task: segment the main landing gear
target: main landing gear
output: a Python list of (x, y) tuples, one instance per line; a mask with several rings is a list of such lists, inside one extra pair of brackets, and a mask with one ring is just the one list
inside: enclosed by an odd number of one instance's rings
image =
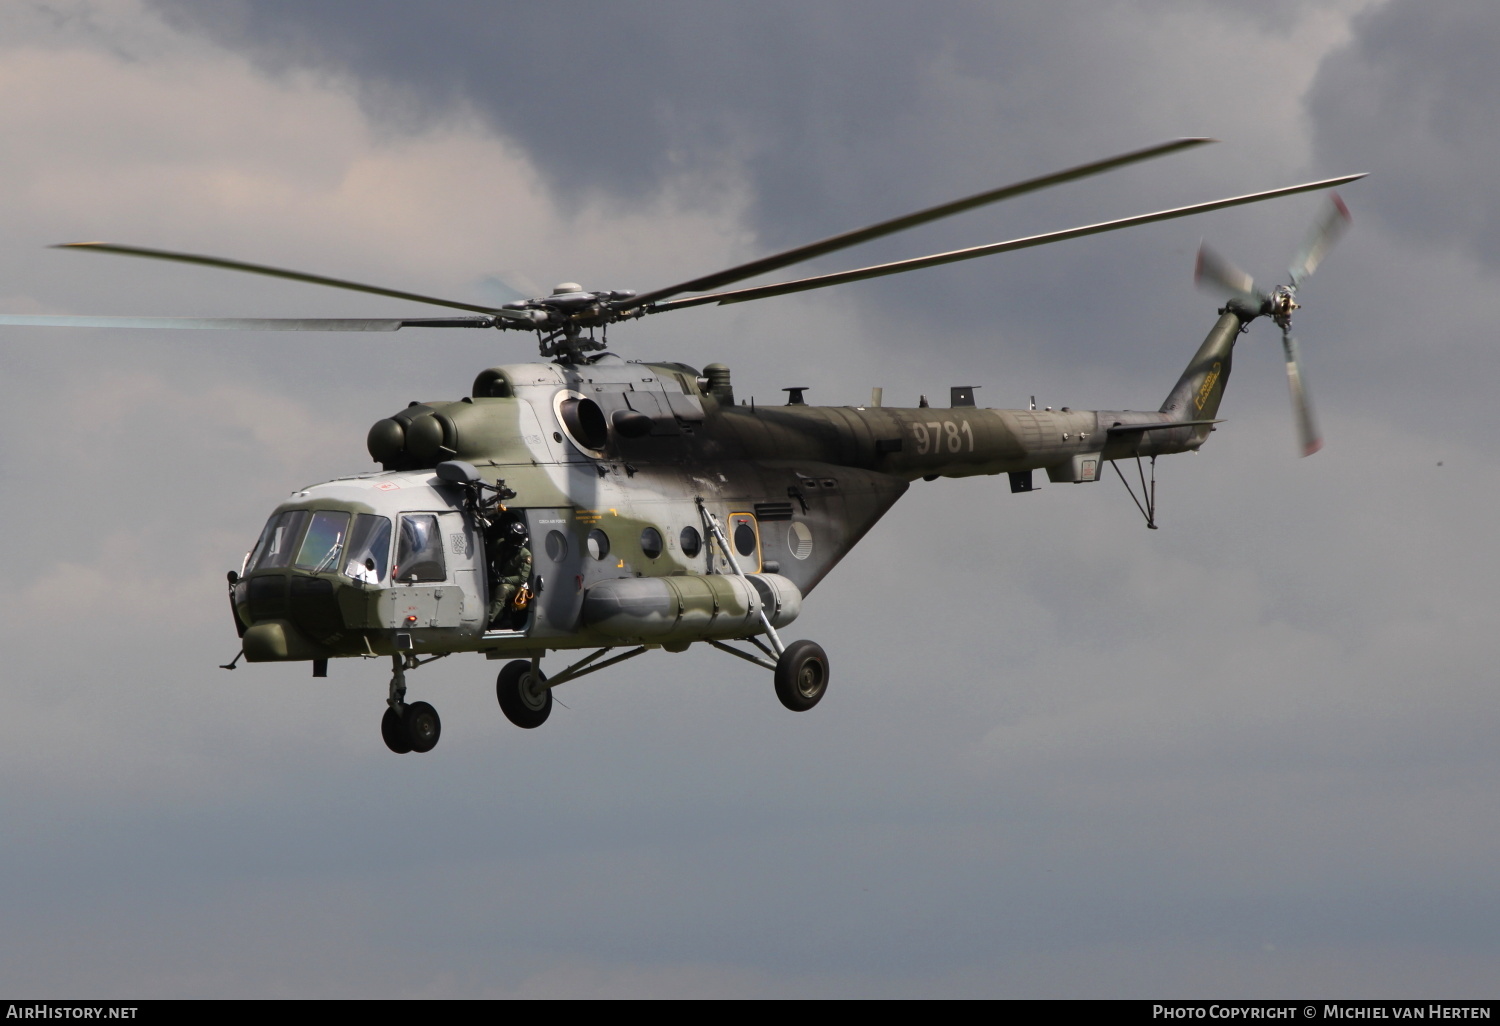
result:
[(398, 654), (393, 656), (393, 672), (387, 709), (383, 717), (381, 727), (382, 736), (389, 749), (398, 754), (413, 752), (423, 753), (433, 750), (441, 736), (441, 721), (435, 708), (426, 702), (405, 703), (405, 670), (419, 665), (415, 658)]
[[(539, 727), (548, 719), (552, 708), (552, 688), (644, 653), (648, 648), (640, 646), (599, 662), (611, 649), (600, 649), (549, 678), (539, 668), (539, 659), (519, 659), (507, 663), (499, 673), (496, 686), (497, 699), (503, 713), (516, 726), (528, 729)], [(779, 655), (758, 638), (753, 636), (741, 640), (755, 647), (760, 653), (749, 652), (718, 641), (709, 641), (714, 647), (773, 671), (776, 695), (786, 708), (800, 712), (813, 708), (824, 696), (829, 678), (829, 661), (823, 649), (815, 642), (803, 640), (781, 649)]]
[(499, 673), (496, 688), (498, 702), (504, 715), (516, 726), (527, 729), (539, 727), (547, 720), (552, 708), (552, 694), (545, 675), (538, 666), (539, 660), (520, 659), (507, 663)]
[[(643, 645), (601, 660), (612, 649), (599, 649), (549, 678), (539, 667), (539, 658), (513, 660), (504, 666), (497, 677), (496, 696), (503, 714), (515, 725), (528, 730), (541, 726), (549, 717), (553, 703), (551, 688), (647, 652)], [(786, 708), (799, 712), (811, 709), (823, 698), (829, 678), (829, 661), (823, 649), (817, 643), (803, 639), (783, 648), (773, 635), (774, 650), (756, 636), (737, 639), (759, 651), (751, 652), (714, 639), (709, 645), (773, 671), (776, 696)], [(381, 724), (382, 737), (389, 749), (399, 754), (432, 751), (441, 736), (441, 721), (436, 710), (426, 702), (405, 703), (405, 672), (426, 662), (406, 653), (393, 656), (393, 673), (387, 705)]]
[(807, 711), (817, 704), (826, 690), (829, 674), (828, 659), (823, 649), (816, 642), (801, 640), (786, 648), (778, 659), (775, 670), (775, 688), (777, 696), (785, 707), (794, 711)]
[(760, 654), (745, 651), (719, 641), (710, 640), (709, 645), (773, 671), (777, 697), (785, 707), (793, 711), (806, 711), (814, 707), (825, 694), (830, 674), (828, 657), (820, 645), (809, 640), (801, 640), (783, 647), (773, 633), (771, 639), (777, 650), (767, 647), (758, 637), (740, 639), (759, 649)]

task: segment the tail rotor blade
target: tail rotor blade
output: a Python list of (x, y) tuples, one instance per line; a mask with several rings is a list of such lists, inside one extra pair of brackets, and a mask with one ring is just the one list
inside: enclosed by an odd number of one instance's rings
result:
[(1329, 203), (1320, 219), (1311, 227), (1303, 244), (1289, 267), (1291, 282), (1294, 288), (1300, 285), (1316, 268), (1349, 226), (1351, 219), (1348, 209), (1337, 194), (1332, 193)]
[(1322, 448), (1322, 439), (1317, 429), (1310, 400), (1308, 396), (1300, 363), (1297, 343), (1289, 331), (1283, 331), (1282, 338), (1289, 386), (1294, 413), (1296, 417), (1302, 456), (1310, 456)]
[(1215, 252), (1205, 242), (1200, 245), (1195, 266), (1194, 279), (1198, 287), (1247, 300), (1259, 299), (1252, 277)]

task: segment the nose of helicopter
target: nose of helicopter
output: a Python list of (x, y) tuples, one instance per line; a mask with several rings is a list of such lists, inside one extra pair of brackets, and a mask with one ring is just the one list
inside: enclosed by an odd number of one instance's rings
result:
[(236, 628), (240, 631), (246, 660), (252, 662), (323, 659), (333, 654), (332, 645), (345, 630), (338, 594), (346, 587), (332, 577), (262, 571), (236, 581), (231, 591)]
[(289, 508), (273, 512), (238, 578), (231, 583), (231, 597), (236, 626), (241, 635), (246, 659), (251, 662), (316, 659), (327, 658), (347, 632), (339, 594), (355, 583), (341, 560), (362, 521), (349, 511), (329, 508)]

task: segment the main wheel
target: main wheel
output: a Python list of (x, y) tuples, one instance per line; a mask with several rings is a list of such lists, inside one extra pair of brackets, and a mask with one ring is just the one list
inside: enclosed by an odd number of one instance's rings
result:
[(398, 754), (405, 754), (411, 752), (413, 748), (411, 740), (407, 733), (404, 717), (397, 712), (396, 708), (388, 706), (381, 723), (381, 731), (383, 739), (390, 750)]
[(829, 676), (828, 658), (821, 646), (812, 641), (800, 640), (787, 647), (779, 659), (775, 672), (775, 687), (777, 695), (782, 704), (793, 711), (806, 711), (817, 704), (825, 692)]
[(412, 751), (422, 753), (432, 750), (439, 741), (441, 730), (441, 722), (435, 708), (425, 702), (417, 702), (409, 705), (403, 718), (405, 728)]
[(528, 729), (538, 727), (548, 719), (552, 705), (551, 690), (543, 685), (547, 677), (538, 668), (534, 678), (531, 660), (516, 660), (507, 664), (499, 673), (496, 689), (498, 702), (505, 716), (516, 726)]

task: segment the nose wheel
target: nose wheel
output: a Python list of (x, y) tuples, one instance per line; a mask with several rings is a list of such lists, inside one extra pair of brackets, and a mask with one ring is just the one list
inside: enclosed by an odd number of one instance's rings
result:
[(388, 707), (382, 719), (381, 730), (383, 739), (390, 750), (398, 754), (411, 752), (424, 753), (432, 750), (438, 742), (441, 732), (441, 720), (435, 708), (425, 701)]
[(412, 742), (408, 734), (402, 713), (398, 711), (397, 707), (388, 707), (382, 719), (381, 728), (382, 737), (388, 748), (396, 754), (406, 754), (413, 750)]
[(402, 656), (398, 655), (393, 658), (393, 672), (387, 709), (383, 716), (381, 726), (382, 738), (390, 750), (398, 754), (413, 752), (423, 753), (433, 750), (441, 736), (441, 720), (435, 708), (427, 702), (405, 703), (405, 662)]

